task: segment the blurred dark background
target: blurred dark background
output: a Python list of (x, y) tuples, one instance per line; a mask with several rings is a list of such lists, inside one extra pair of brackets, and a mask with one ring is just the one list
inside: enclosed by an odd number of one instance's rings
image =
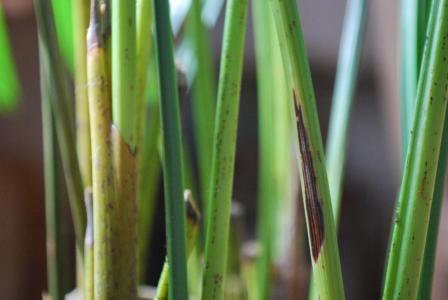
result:
[[(367, 26), (350, 128), (339, 242), (347, 299), (379, 299), (381, 290), (383, 268), (394, 203), (399, 186), (400, 164), (398, 97), (398, 1), (378, 0), (370, 1)], [(31, 0), (3, 0), (14, 55), (23, 89), (23, 93), (19, 109), (14, 114), (0, 116), (0, 299), (39, 299), (42, 292), (46, 287), (45, 238), (42, 156), (42, 144), (38, 60), (36, 27)], [(322, 132), (326, 135), (341, 28), (345, 5), (345, 0), (300, 0), (301, 14), (317, 98)], [(234, 198), (245, 204), (249, 237), (253, 237), (256, 210), (258, 153), (256, 83), (252, 30), (252, 26), (248, 29), (235, 175)], [(434, 286), (434, 299), (448, 299), (448, 265), (446, 256), (448, 226), (445, 212), (442, 220)], [(162, 242), (160, 247), (153, 250), (153, 261), (163, 262), (164, 251), (163, 242), (163, 212), (156, 217), (155, 238)], [(222, 30), (222, 17), (213, 34), (216, 69), (218, 67)], [(149, 275), (149, 281), (154, 282), (158, 275), (156, 265)], [(68, 224), (64, 229), (67, 235), (73, 235)], [(185, 127), (191, 121), (187, 116)]]

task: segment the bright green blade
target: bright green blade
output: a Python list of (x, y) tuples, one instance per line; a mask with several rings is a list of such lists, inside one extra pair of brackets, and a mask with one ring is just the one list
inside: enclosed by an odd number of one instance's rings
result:
[(10, 48), (9, 41), (7, 33), (6, 24), (1, 5), (0, 6), (0, 113), (14, 110), (17, 105), (18, 99), (20, 95), (20, 90), (19, 83), (16, 72)]
[(434, 3), (431, 14), (428, 30), (428, 41), (424, 51), (421, 70), (418, 85), (413, 129), (409, 143), (400, 194), (399, 202), (396, 214), (388, 260), (383, 299), (400, 298), (415, 299), (417, 295), (428, 226), (439, 160), (439, 154), (445, 117), (448, 77), (448, 64), (446, 60), (447, 47), (446, 40), (448, 33), (448, 0), (442, 0)]
[(73, 33), (72, 10), (72, 0), (52, 0), (52, 4), (55, 20), (56, 30), (60, 48), (63, 57), (66, 64), (70, 71), (73, 71), (74, 58)]

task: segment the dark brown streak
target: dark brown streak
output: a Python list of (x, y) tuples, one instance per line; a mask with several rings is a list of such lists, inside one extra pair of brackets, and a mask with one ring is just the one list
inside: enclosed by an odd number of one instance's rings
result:
[(302, 161), (302, 170), (304, 182), (305, 200), (305, 209), (307, 216), (308, 222), (307, 226), (311, 241), (312, 255), (315, 262), (317, 262), (324, 239), (324, 222), (322, 210), (320, 202), (314, 166), (312, 154), (306, 130), (304, 124), (301, 106), (298, 103), (295, 91), (293, 89), (293, 96), (296, 119), (298, 133), (299, 145)]

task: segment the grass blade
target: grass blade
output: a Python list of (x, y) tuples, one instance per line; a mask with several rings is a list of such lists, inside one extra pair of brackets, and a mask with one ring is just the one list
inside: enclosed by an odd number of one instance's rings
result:
[(401, 0), (401, 45), (400, 82), (402, 129), (402, 156), (404, 162), (407, 151), (407, 146), (409, 143), (409, 136), (412, 125), (412, 118), (414, 115), (415, 103), (415, 99), (417, 88), (417, 84), (419, 65), (418, 49), (419, 35), (419, 2), (423, 2), (425, 1), (413, 0)]
[[(145, 118), (145, 98), (147, 89), (148, 77), (148, 66), (152, 57), (152, 45), (153, 39), (152, 35), (153, 17), (153, 4), (151, 0), (141, 0), (137, 2), (137, 32), (136, 39), (137, 43), (136, 54), (136, 58), (138, 63), (136, 66), (136, 99), (137, 103), (136, 107), (136, 119), (135, 124), (136, 126), (135, 133), (137, 149), (142, 149), (143, 145), (143, 141)], [(151, 79), (155, 81), (155, 77)]]
[(14, 64), (12, 55), (10, 49), (5, 19), (3, 14), (2, 5), (0, 5), (0, 66), (2, 66), (2, 70), (0, 73), (0, 112), (9, 112), (14, 110), (17, 105), (18, 99), (20, 95), (20, 89), (18, 80)]
[[(74, 45), (74, 80), (76, 131), (76, 142), (78, 159), (85, 193), (87, 188), (91, 195), (92, 179), (92, 167), (91, 146), (89, 109), (87, 85), (87, 58), (86, 54), (87, 50), (86, 40), (86, 36), (89, 19), (89, 0), (71, 1), (72, 7), (73, 31)], [(82, 288), (85, 299), (93, 299), (93, 265), (93, 239), (86, 239), (89, 243), (85, 244), (84, 251), (85, 260), (83, 268), (78, 253), (77, 262), (77, 285)], [(61, 1), (54, 1), (53, 6), (57, 2), (61, 9), (65, 8)], [(86, 197), (84, 201), (88, 201)]]
[[(194, 52), (196, 56), (197, 66), (197, 70), (193, 85), (192, 109), (197, 149), (197, 153), (199, 168), (199, 174), (202, 199), (206, 199), (207, 195), (208, 187), (210, 183), (211, 165), (213, 145), (213, 135), (214, 129), (216, 89), (211, 45), (207, 28), (201, 18), (201, 0), (193, 0), (192, 7), (190, 11), (189, 25), (190, 33), (193, 43)], [(206, 211), (206, 201), (202, 201), (204, 211)]]
[(117, 217), (118, 204), (116, 198), (113, 165), (113, 153), (111, 135), (111, 98), (109, 92), (109, 85), (106, 67), (106, 54), (104, 41), (100, 31), (99, 18), (101, 13), (93, 0), (87, 39), (88, 50), (87, 55), (88, 93), (91, 130), (92, 156), (93, 203), (94, 257), (94, 299), (116, 299), (122, 283), (118, 281), (116, 270), (116, 259), (120, 259), (117, 254), (118, 246), (117, 227), (121, 225)]
[[(113, 146), (117, 204), (119, 208), (115, 222), (119, 223), (117, 230), (118, 240), (116, 246), (120, 256), (115, 262), (117, 266), (116, 273), (120, 286), (115, 296), (119, 299), (133, 299), (137, 297), (137, 212), (136, 193), (137, 181), (136, 158), (136, 118), (137, 114), (136, 83), (136, 72), (137, 68), (136, 51), (137, 44), (136, 39), (137, 30), (136, 25), (136, 1), (111, 0), (112, 52), (112, 118), (114, 126), (112, 137)], [(138, 112), (144, 114), (144, 109)]]
[(77, 150), (84, 187), (91, 187), (92, 182), (91, 158), (90, 126), (89, 117), (87, 83), (87, 49), (86, 38), (89, 19), (89, 0), (77, 0), (72, 2), (73, 4), (72, 10), (74, 23), (73, 30), (73, 34), (75, 41), (75, 45), (76, 49), (74, 59), (74, 75), (76, 114), (76, 122), (77, 126), (76, 130)]
[(304, 204), (313, 269), (315, 276), (316, 290), (317, 296), (326, 299), (344, 299), (344, 294), (336, 235), (336, 230), (332, 213), (331, 200), (327, 178), (320, 127), (317, 112), (314, 93), (298, 10), (296, 0), (277, 1), (271, 0), (271, 6), (275, 14), (276, 27), (282, 47), (283, 61), (292, 91), (290, 95), (297, 125), (297, 134), (300, 152), (300, 171)]
[(418, 299), (432, 299), (432, 286), (434, 270), (434, 265), (435, 261), (440, 218), (443, 200), (446, 171), (448, 148), (448, 119), (445, 112), (445, 123), (443, 131), (442, 140), (439, 159), (438, 163), (433, 197), (425, 246), (423, 261), (422, 272), (420, 278), (419, 292)]
[(230, 213), (233, 181), (235, 156), (241, 82), (248, 4), (248, 0), (231, 0), (227, 2), (224, 30), (223, 47), (220, 72), (216, 120), (215, 125), (210, 191), (207, 205), (208, 213), (205, 250), (205, 268), (203, 281), (202, 300), (222, 299), (224, 290), (229, 234)]
[[(187, 257), (190, 257), (193, 251), (196, 242), (197, 234), (199, 230), (200, 222), (201, 217), (196, 205), (191, 195), (191, 191), (185, 189), (184, 196), (184, 202), (186, 214), (186, 222), (187, 226), (186, 229), (187, 251)], [(164, 300), (168, 299), (169, 279), (169, 275), (170, 269), (167, 260), (164, 264), (159, 281), (157, 287), (157, 294), (155, 300)]]
[(69, 97), (66, 79), (66, 75), (57, 43), (54, 22), (51, 7), (49, 0), (35, 0), (35, 6), (39, 36), (40, 66), (47, 65), (51, 83), (49, 92), (51, 93), (50, 99), (55, 118), (57, 135), (69, 198), (75, 232), (77, 248), (81, 253), (83, 252), (84, 236), (86, 225), (86, 214), (83, 196), (83, 190), (81, 176), (76, 152), (74, 122), (69, 106)]
[(42, 115), (43, 131), (44, 163), (45, 197), (46, 231), (48, 288), (50, 299), (60, 300), (64, 299), (65, 289), (64, 282), (65, 274), (63, 257), (64, 258), (63, 236), (61, 230), (61, 207), (60, 202), (62, 198), (60, 187), (61, 182), (59, 176), (56, 129), (49, 96), (52, 94), (49, 91), (51, 82), (49, 77), (48, 66), (42, 65), (41, 70)]
[(405, 295), (413, 300), (417, 295), (423, 256), (433, 194), (446, 108), (446, 86), (448, 79), (448, 68), (446, 60), (447, 46), (444, 38), (448, 33), (448, 4), (447, 0), (441, 0), (433, 5), (429, 26), (429, 39), (424, 53), (417, 93), (417, 103), (412, 135), (409, 143), (400, 196), (392, 237), (392, 241), (387, 268), (385, 286), (383, 294), (384, 300)]
[(185, 223), (185, 215), (183, 203), (181, 202), (183, 189), (182, 178), (183, 170), (182, 161), (182, 145), (179, 110), (179, 99), (176, 81), (176, 76), (174, 62), (173, 45), (168, 0), (154, 0), (156, 26), (157, 48), (157, 53), (159, 69), (161, 94), (161, 118), (162, 124), (164, 157), (163, 164), (165, 195), (166, 225), (166, 232), (168, 256), (168, 261), (172, 270), (169, 274), (169, 299), (187, 299), (186, 252)]
[[(336, 226), (338, 226), (339, 220), (341, 201), (341, 196), (343, 185), (343, 177), (347, 144), (348, 129), (351, 110), (355, 89), (359, 63), (361, 53), (362, 35), (364, 30), (366, 11), (366, 1), (352, 0), (347, 2), (341, 39), (336, 77), (329, 123), (326, 154), (327, 154), (327, 166), (328, 178), (332, 203), (333, 214)], [(315, 299), (315, 288), (312, 282), (309, 294), (311, 299)]]
[(260, 149), (259, 172), (259, 186), (258, 197), (259, 201), (258, 220), (259, 226), (257, 232), (261, 241), (262, 250), (257, 265), (258, 282), (260, 299), (269, 299), (271, 278), (273, 263), (279, 259), (282, 253), (281, 247), (285, 245), (280, 237), (283, 229), (282, 224), (286, 224), (285, 219), (291, 220), (292, 190), (292, 158), (291, 154), (292, 144), (292, 123), (289, 117), (288, 92), (278, 38), (270, 5), (268, 1), (257, 1), (253, 6), (257, 68), (259, 123), (259, 145)]
[(347, 144), (348, 129), (351, 109), (354, 95), (361, 51), (362, 38), (364, 30), (366, 11), (366, 0), (351, 0), (347, 2), (338, 61), (337, 71), (333, 96), (327, 142), (327, 168), (330, 191), (332, 201), (333, 215), (337, 225), (339, 218), (341, 194), (343, 179), (343, 174)]
[(62, 56), (69, 70), (72, 71), (74, 70), (74, 50), (73, 29), (72, 8), (72, 2), (81, 2), (84, 0), (52, 0), (52, 5), (54, 14), (54, 18), (56, 27), (56, 31)]
[(224, 277), (227, 264), (227, 256), (229, 236), (230, 211), (232, 199), (233, 176), (235, 160), (236, 140), (238, 122), (239, 102), (243, 62), (244, 44), (246, 28), (248, 0), (232, 0), (227, 3), (224, 31), (223, 47), (219, 80), (218, 102), (215, 127), (210, 192), (207, 206), (208, 207), (205, 252), (205, 268), (202, 289), (202, 299), (222, 299), (224, 290)]
[(136, 1), (112, 0), (112, 64), (112, 87), (113, 123), (117, 128), (125, 143), (128, 144), (132, 151), (135, 149), (135, 138), (136, 92), (135, 82), (136, 76)]

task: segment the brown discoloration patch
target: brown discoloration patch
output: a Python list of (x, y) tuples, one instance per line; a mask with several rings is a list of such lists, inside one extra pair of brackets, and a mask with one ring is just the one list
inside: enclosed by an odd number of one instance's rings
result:
[(299, 105), (295, 91), (293, 89), (293, 97), (298, 135), (300, 152), (302, 159), (302, 171), (304, 180), (305, 202), (305, 208), (308, 219), (308, 229), (311, 241), (312, 255), (315, 262), (318, 259), (322, 245), (324, 241), (324, 221), (322, 209), (319, 196), (313, 159), (306, 129), (304, 124), (301, 105)]

